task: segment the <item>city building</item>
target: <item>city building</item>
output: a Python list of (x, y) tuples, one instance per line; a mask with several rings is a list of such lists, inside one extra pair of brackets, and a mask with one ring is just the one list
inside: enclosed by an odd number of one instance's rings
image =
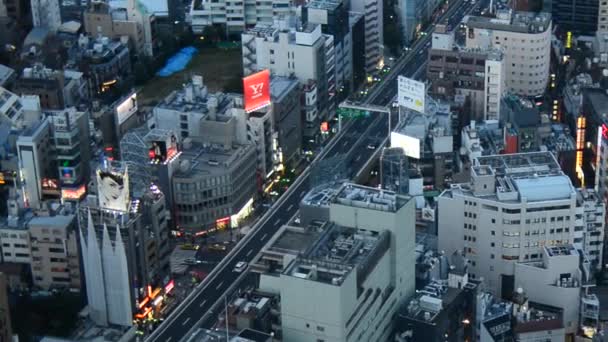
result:
[(503, 50), (505, 85), (505, 91), (522, 96), (534, 97), (543, 95), (547, 86), (549, 77), (551, 37), (552, 27), (551, 15), (543, 12), (537, 14), (529, 12), (515, 12), (508, 9), (497, 11), (495, 18), (470, 16), (466, 22), (467, 31), (466, 36), (466, 47), (486, 49), (494, 48)]
[(384, 148), (380, 158), (380, 170), (379, 170), (382, 188), (392, 191), (402, 195), (409, 193), (409, 167), (408, 158), (402, 148), (396, 147), (392, 147), (390, 148)]
[(79, 236), (90, 317), (95, 324), (102, 326), (114, 325), (121, 326), (131, 326), (135, 319), (141, 319), (163, 306), (152, 304), (165, 287), (165, 294), (170, 290), (168, 248), (167, 244), (168, 230), (166, 223), (168, 219), (164, 197), (158, 188), (152, 184), (141, 196), (131, 199), (127, 169), (122, 163), (106, 161), (96, 172), (96, 189), (78, 209)]
[[(77, 111), (73, 106), (66, 109), (55, 111), (47, 111), (44, 113), (49, 120), (54, 150), (54, 156), (56, 163), (57, 171), (47, 181), (49, 185), (53, 184), (53, 179), (58, 179), (61, 193), (61, 199), (68, 201), (78, 201), (83, 198), (86, 192), (86, 185), (89, 181), (90, 175), (90, 162), (92, 158), (89, 127), (89, 111)], [(46, 190), (59, 190), (50, 185), (50, 189), (46, 188), (42, 188), (43, 196)]]
[(427, 77), (431, 82), (429, 89), (429, 94), (435, 97), (451, 100), (464, 96), (470, 100), (471, 119), (480, 120), (498, 120), (500, 115), (500, 100), (505, 92), (505, 70), (504, 57), (501, 51), (497, 49), (472, 49), (459, 46), (454, 44), (454, 33), (446, 31), (446, 26), (438, 25), (433, 33), (432, 45), (429, 54), (427, 66)]
[[(383, 31), (383, 1), (371, 0), (351, 0), (350, 5), (351, 11), (357, 12), (363, 14), (364, 18), (365, 46), (365, 71), (369, 74), (382, 67), (383, 63), (383, 46), (384, 42)], [(353, 38), (353, 59), (355, 59), (355, 42)], [(353, 60), (353, 73), (357, 70)]]
[(112, 8), (110, 3), (103, 1), (91, 1), (88, 9), (83, 14), (83, 19), (84, 31), (89, 35), (95, 37), (99, 35), (113, 39), (119, 39), (124, 36), (128, 37), (130, 44), (129, 49), (138, 54), (142, 54), (148, 56), (153, 56), (156, 49), (156, 40), (155, 17), (153, 13), (149, 13), (145, 10), (145, 6), (139, 6), (137, 0), (127, 0), (125, 8)]
[(428, 97), (424, 114), (409, 110), (403, 110), (401, 122), (395, 129), (390, 138), (391, 147), (401, 147), (409, 159), (410, 168), (417, 170), (421, 174), (424, 185), (437, 190), (444, 189), (451, 181), (455, 165), (453, 155), (454, 150), (452, 126), (452, 112), (449, 104), (437, 102)]
[(61, 288), (79, 291), (81, 287), (80, 266), (80, 256), (78, 244), (76, 216), (72, 214), (61, 214), (53, 216), (41, 216), (33, 217), (28, 223), (28, 229), (31, 243), (32, 271), (33, 283), (35, 287), (46, 290)]
[(43, 196), (42, 191), (43, 178), (49, 178), (56, 173), (52, 166), (53, 156), (53, 149), (51, 125), (48, 119), (42, 119), (38, 124), (23, 131), (19, 136), (16, 143), (19, 162), (19, 168), (25, 205), (30, 208), (37, 209), (41, 208)]
[(0, 86), (0, 120), (12, 126), (19, 128), (21, 128), (27, 124), (24, 120), (24, 111), (23, 104), (20, 97), (6, 89)]
[(271, 238), (251, 267), (253, 271), (260, 273), (260, 291), (280, 294), (281, 328), (283, 340), (296, 341), (320, 340), (343, 341), (358, 339), (368, 341), (387, 340), (392, 332), (393, 320), (389, 318), (395, 314), (400, 303), (414, 293), (414, 228), (415, 216), (413, 200), (388, 191), (345, 183), (332, 194), (325, 203), (329, 208), (329, 221), (322, 220), (313, 209), (309, 210), (308, 225), (285, 226)]
[(153, 127), (180, 133), (182, 139), (189, 137), (193, 140), (212, 145), (216, 143), (229, 151), (233, 143), (244, 145), (252, 144), (255, 148), (257, 160), (257, 169), (259, 181), (263, 184), (277, 168), (280, 160), (278, 155), (279, 149), (277, 132), (275, 128), (275, 118), (272, 105), (249, 113), (244, 110), (243, 96), (235, 94), (216, 93), (210, 94), (204, 84), (201, 76), (194, 76), (191, 83), (186, 84), (183, 89), (174, 91), (153, 109), (153, 115), (149, 124)]
[(11, 323), (11, 317), (9, 304), (8, 297), (9, 284), (7, 275), (3, 273), (0, 273), (0, 340), (5, 341), (9, 341), (13, 340), (12, 328)]
[(35, 95), (39, 96), (41, 108), (46, 109), (56, 110), (79, 105), (87, 99), (88, 85), (81, 72), (69, 70), (53, 70), (38, 64), (30, 68), (25, 68), (22, 74), (16, 81), (13, 91), (22, 94)]
[(201, 0), (193, 0), (190, 7), (189, 13), (192, 29), (195, 34), (203, 34), (206, 26), (219, 25), (223, 26), (228, 34), (239, 34), (243, 32), (248, 28), (260, 24), (264, 24), (268, 25), (273, 23), (274, 18), (280, 18), (295, 14), (295, 8), (293, 0), (278, 0), (273, 1), (267, 0), (248, 3), (242, 1), (224, 0), (213, 2)]
[(32, 16), (32, 22), (34, 27), (44, 27), (48, 29), (52, 32), (56, 32), (56, 31), (62, 23), (61, 19), (60, 4), (59, 0), (31, 0), (30, 5)]
[[(302, 7), (301, 15), (304, 25), (311, 24), (316, 25), (320, 25), (322, 34), (328, 38), (326, 41), (326, 70), (333, 71), (327, 73), (327, 89), (329, 96), (328, 100), (330, 115), (333, 115), (335, 102), (339, 102), (345, 99), (348, 94), (353, 90), (353, 58), (359, 56), (365, 56), (365, 51), (357, 51), (354, 55), (352, 49), (353, 40), (357, 39), (365, 41), (364, 37), (354, 37), (351, 28), (349, 20), (349, 2), (340, 0), (311, 0)], [(358, 32), (361, 34), (365, 32)]]
[(578, 36), (583, 35), (593, 36), (598, 29), (598, 25), (602, 25), (598, 16), (598, 8), (601, 1), (593, 0), (551, 0), (551, 12), (554, 24), (559, 31), (563, 34), (569, 34)]
[(9, 88), (12, 86), (15, 80), (16, 76), (15, 70), (5, 65), (1, 64), (0, 65), (0, 87)]
[(32, 214), (18, 211), (16, 203), (8, 203), (13, 206), (9, 212), (9, 216), (5, 219), (4, 219), (0, 228), (0, 241), (2, 244), (2, 263), (14, 263), (31, 265), (32, 259), (30, 238), (26, 223), (31, 218)]
[(172, 175), (173, 211), (175, 223), (180, 229), (195, 232), (212, 229), (229, 229), (238, 227), (238, 221), (250, 213), (257, 187), (256, 174), (256, 153), (254, 145), (243, 145), (235, 143), (227, 146), (191, 141), (184, 141), (178, 170)]
[(333, 64), (335, 59), (334, 55), (332, 37), (321, 34), (321, 25), (315, 25), (311, 24), (297, 28), (294, 22), (290, 27), (287, 20), (279, 23), (287, 27), (282, 28), (276, 26), (258, 25), (242, 34), (243, 66), (243, 75), (248, 75), (260, 70), (269, 69), (273, 75), (284, 76), (295, 76), (303, 86), (304, 106), (303, 120), (304, 124), (304, 136), (309, 137), (314, 137), (318, 134), (320, 123), (327, 119), (330, 105), (330, 93), (335, 94), (335, 72)]
[(595, 202), (594, 208), (602, 206), (599, 197), (585, 199), (585, 190), (576, 190), (570, 179), (565, 175), (551, 151), (477, 157), (471, 165), (470, 183), (454, 184), (437, 198), (438, 248), (449, 254), (459, 251), (464, 253), (471, 261), (469, 270), (473, 279), (482, 277), (492, 292), (508, 298), (515, 288), (514, 280), (515, 264), (519, 262), (537, 262), (542, 260), (544, 246), (572, 244), (590, 264), (590, 269), (597, 269), (602, 262), (602, 242), (603, 229), (597, 219), (603, 217), (605, 211), (594, 209), (590, 218), (586, 217), (584, 208)]
[(302, 138), (301, 103), (301, 95), (300, 84), (296, 78), (288, 77), (272, 76), (270, 84), (270, 92), (272, 104), (272, 112), (275, 129), (277, 133), (280, 163), (284, 165), (292, 165), (298, 162), (302, 151)]
[(81, 35), (78, 40), (78, 45), (73, 48), (67, 68), (77, 69), (83, 73), (85, 77), (89, 82), (89, 92), (90, 96), (96, 99), (100, 99), (107, 103), (111, 103), (124, 95), (125, 92), (131, 89), (132, 81), (132, 71), (130, 51), (126, 43), (119, 40), (111, 40), (107, 37), (100, 37), (92, 39)]
[(403, 42), (408, 46), (417, 36), (422, 31), (422, 27), (428, 23), (436, 9), (440, 6), (441, 1), (437, 0), (399, 0), (397, 6), (398, 14), (400, 21), (403, 34)]
[(579, 316), (582, 287), (589, 275), (584, 275), (579, 268), (579, 254), (572, 245), (557, 245), (555, 246), (545, 246), (542, 250), (542, 261), (516, 263), (514, 275), (516, 288), (524, 289), (527, 299), (536, 303), (553, 306), (562, 309), (561, 328), (565, 330), (565, 334), (573, 336), (579, 331)]

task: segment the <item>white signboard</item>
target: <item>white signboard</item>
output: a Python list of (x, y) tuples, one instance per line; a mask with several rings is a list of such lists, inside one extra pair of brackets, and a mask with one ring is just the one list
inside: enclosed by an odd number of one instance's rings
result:
[(398, 76), (398, 101), (399, 105), (403, 106), (409, 109), (424, 113), (425, 109), (425, 84), (421, 82), (402, 76)]
[(120, 104), (116, 108), (117, 125), (121, 125), (123, 123), (133, 115), (137, 112), (138, 108), (137, 103), (136, 93), (133, 93)]
[(395, 147), (402, 148), (407, 156), (417, 159), (420, 159), (420, 140), (416, 138), (412, 137), (396, 132), (391, 132), (390, 141), (391, 147)]

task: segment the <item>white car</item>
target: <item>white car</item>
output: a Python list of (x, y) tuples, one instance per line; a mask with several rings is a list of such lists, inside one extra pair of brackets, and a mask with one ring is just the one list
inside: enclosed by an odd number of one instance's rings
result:
[(234, 272), (238, 272), (239, 273), (244, 271), (247, 267), (247, 262), (241, 261), (239, 261), (236, 265), (234, 269)]
[(372, 144), (370, 144), (366, 147), (371, 150), (377, 149), (376, 148), (376, 146)]

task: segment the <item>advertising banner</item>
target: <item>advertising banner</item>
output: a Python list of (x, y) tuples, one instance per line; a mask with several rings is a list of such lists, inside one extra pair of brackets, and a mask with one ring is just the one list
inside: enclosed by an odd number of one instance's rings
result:
[(251, 112), (260, 109), (270, 104), (270, 73), (268, 69), (259, 72), (243, 78), (244, 94), (245, 112)]
[(407, 78), (403, 76), (399, 76), (398, 81), (398, 101), (399, 105), (418, 112), (424, 113), (425, 109), (425, 84), (422, 82)]

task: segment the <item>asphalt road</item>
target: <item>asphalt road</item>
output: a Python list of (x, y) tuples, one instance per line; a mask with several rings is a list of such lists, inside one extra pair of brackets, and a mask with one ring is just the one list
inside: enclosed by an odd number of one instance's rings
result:
[[(296, 182), (271, 209), (268, 219), (257, 224), (258, 228), (253, 228), (247, 240), (227, 256), (228, 260), (215, 274), (208, 277), (195, 292), (170, 315), (167, 319), (147, 340), (157, 342), (178, 342), (199, 322), (200, 318), (209, 312), (216, 301), (224, 296), (226, 289), (235, 282), (240, 274), (233, 270), (237, 262), (242, 261), (250, 262), (277, 230), (296, 213), (301, 199), (309, 191), (308, 172), (301, 174), (301, 182)], [(344, 128), (345, 132), (337, 137), (337, 141), (331, 146), (322, 159), (330, 158), (340, 154), (346, 154), (349, 161), (349, 170), (352, 176), (364, 165), (374, 152), (371, 145), (375, 146), (386, 137), (388, 121), (385, 114), (373, 114), (369, 117), (356, 120)], [(370, 95), (366, 103), (384, 106), (391, 104), (397, 92), (397, 76), (415, 77), (424, 73), (428, 49), (430, 45), (431, 34), (429, 34), (420, 40), (405, 57), (395, 64), (398, 70), (394, 68)], [(455, 2), (442, 19), (448, 18), (454, 28), (472, 7), (470, 3), (459, 6), (463, 0)]]

